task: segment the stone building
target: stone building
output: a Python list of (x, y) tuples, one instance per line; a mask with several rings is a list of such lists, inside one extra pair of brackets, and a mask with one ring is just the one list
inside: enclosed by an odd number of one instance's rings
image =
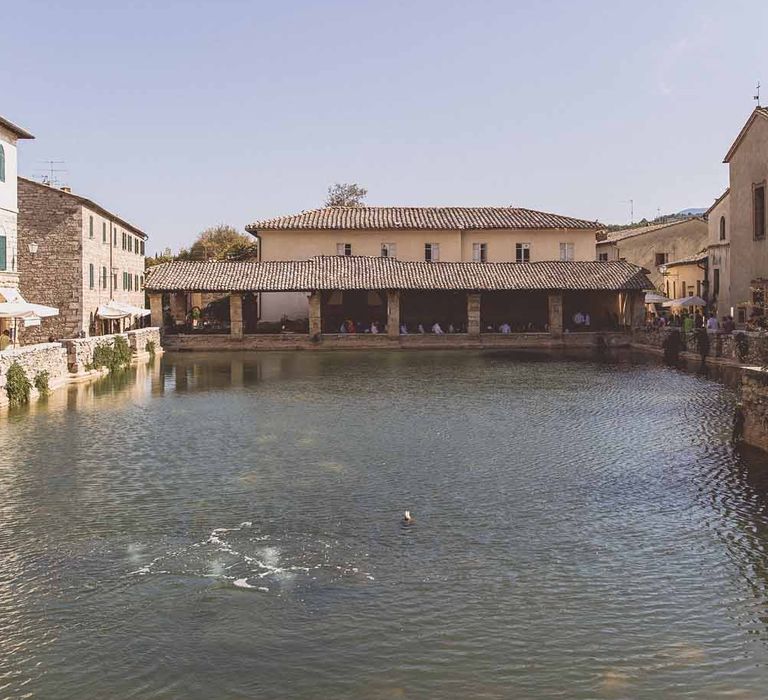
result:
[[(433, 347), (478, 347), (488, 344), (503, 347), (539, 347), (595, 345), (602, 333), (613, 340), (645, 322), (644, 297), (650, 283), (643, 269), (626, 262), (567, 261), (504, 263), (404, 261), (380, 256), (320, 256), (302, 261), (176, 261), (153, 266), (148, 272), (147, 284), (153, 325), (162, 325), (175, 332), (166, 336), (164, 346), (196, 349), (248, 349), (290, 347), (421, 347), (426, 343)], [(302, 297), (309, 323), (304, 333), (276, 334), (250, 333), (242, 299), (249, 293), (290, 293)], [(209, 330), (182, 326), (196, 295), (206, 292), (230, 296), (226, 324)], [(588, 326), (576, 318), (589, 315)]]
[(732, 314), (739, 325), (765, 314), (768, 297), (768, 209), (766, 205), (768, 182), (768, 108), (758, 107), (751, 114), (724, 158), (729, 170), (729, 187), (714, 203), (709, 212), (709, 266), (712, 272), (712, 287), (719, 286), (716, 307), (718, 315)]
[(67, 188), (57, 188), (25, 178), (18, 178), (19, 218), (18, 222), (20, 287), (24, 296), (59, 309), (59, 317), (44, 320), (40, 326), (26, 329), (24, 342), (38, 342), (52, 336), (58, 338), (73, 337), (79, 334), (99, 335), (120, 330), (115, 322), (102, 320), (99, 316), (99, 308), (113, 301), (143, 308), (146, 234), (131, 224), (91, 200), (73, 193)]
[[(245, 228), (260, 240), (261, 261), (277, 261), (306, 260), (315, 256), (376, 256), (408, 261), (444, 262), (523, 263), (546, 261), (592, 261), (595, 256), (595, 231), (601, 227), (595, 222), (520, 208), (504, 207), (330, 207), (252, 223)], [(259, 306), (262, 321), (306, 318), (307, 308), (305, 296), (293, 293), (261, 293)]]
[[(678, 284), (676, 279), (665, 280), (660, 268), (668, 263), (697, 255), (706, 249), (708, 233), (707, 221), (699, 216), (683, 219), (676, 219), (661, 223), (640, 225), (613, 231), (604, 230), (598, 234), (597, 249), (597, 260), (603, 261), (625, 260), (650, 271), (649, 278), (657, 290), (671, 298), (677, 298), (696, 293), (696, 287), (706, 294), (705, 274), (703, 268), (693, 284), (694, 292), (690, 292), (690, 285), (686, 284), (684, 289)], [(665, 285), (666, 280), (670, 282), (669, 289)]]

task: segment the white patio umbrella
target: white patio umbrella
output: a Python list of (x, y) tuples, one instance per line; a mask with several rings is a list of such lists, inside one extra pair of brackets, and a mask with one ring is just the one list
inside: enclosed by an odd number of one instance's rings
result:
[(664, 295), (652, 292), (648, 292), (645, 296), (645, 304), (660, 304), (669, 301), (668, 297), (664, 296)]
[(705, 300), (698, 296), (690, 296), (667, 301), (663, 303), (663, 306), (668, 308), (671, 307), (685, 308), (694, 307), (704, 307), (708, 304)]

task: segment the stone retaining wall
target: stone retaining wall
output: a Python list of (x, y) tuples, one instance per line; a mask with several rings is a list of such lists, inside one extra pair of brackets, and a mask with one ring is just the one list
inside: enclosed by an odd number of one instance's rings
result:
[[(709, 333), (710, 346), (709, 357), (720, 358), (739, 364), (760, 365), (768, 361), (768, 336), (758, 333), (737, 331), (731, 334), (717, 333)], [(684, 334), (681, 329), (671, 328), (655, 328), (636, 330), (632, 343), (640, 347), (645, 346), (661, 349), (667, 336), (674, 331), (679, 331), (684, 342), (682, 349), (697, 353), (697, 345), (692, 333)], [(747, 348), (746, 353), (741, 352), (739, 346), (739, 335), (745, 340)]]
[(632, 339), (624, 333), (567, 333), (558, 339), (547, 333), (481, 334), (478, 338), (464, 334), (412, 334), (391, 338), (384, 334), (324, 334), (315, 342), (306, 334), (292, 333), (246, 335), (241, 338), (235, 338), (228, 334), (166, 334), (163, 339), (165, 349), (187, 351), (273, 350), (416, 349), (551, 349), (596, 347), (604, 342), (606, 347), (627, 347)]
[(155, 351), (159, 354), (162, 350), (160, 340), (160, 332), (158, 327), (151, 327), (126, 332), (126, 333), (70, 339), (62, 341), (67, 351), (69, 371), (75, 374), (79, 374), (85, 371), (88, 365), (92, 364), (94, 352), (99, 345), (111, 345), (116, 337), (121, 336), (127, 340), (133, 359), (145, 359), (148, 355), (146, 348), (147, 343), (152, 340), (155, 344)]
[(768, 374), (758, 370), (745, 370), (742, 379), (741, 394), (743, 425), (743, 431), (742, 435), (744, 442), (762, 449), (768, 452)]
[(0, 406), (5, 406), (9, 403), (5, 388), (7, 371), (14, 362), (18, 361), (31, 383), (39, 372), (47, 371), (49, 375), (49, 388), (54, 389), (64, 384), (68, 380), (67, 353), (61, 343), (45, 343), (10, 349), (0, 353)]

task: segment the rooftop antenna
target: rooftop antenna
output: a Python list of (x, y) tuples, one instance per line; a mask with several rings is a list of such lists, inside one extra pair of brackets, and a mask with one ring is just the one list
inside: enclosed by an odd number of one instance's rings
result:
[(756, 93), (753, 97), (753, 99), (757, 101), (757, 107), (759, 108), (761, 107), (760, 100), (760, 88), (761, 86), (759, 81), (758, 80), (756, 87)]
[(55, 167), (58, 165), (62, 165), (66, 162), (62, 160), (48, 160), (44, 161), (37, 161), (46, 165), (46, 169), (41, 169), (41, 173), (39, 176), (42, 183), (54, 187), (60, 187), (62, 183), (58, 176), (58, 174), (69, 172), (65, 169)]

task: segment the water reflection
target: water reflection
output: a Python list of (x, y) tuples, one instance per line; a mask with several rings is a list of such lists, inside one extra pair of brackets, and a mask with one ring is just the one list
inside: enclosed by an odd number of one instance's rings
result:
[[(734, 393), (728, 385), (609, 350), (602, 357), (496, 353), (355, 353), (173, 354), (119, 376), (73, 387), (0, 419), (0, 686), (8, 697), (335, 697), (762, 697), (765, 678), (768, 517), (768, 471), (763, 454), (733, 449), (729, 442)], [(406, 507), (417, 517), (413, 528), (399, 524)]]

